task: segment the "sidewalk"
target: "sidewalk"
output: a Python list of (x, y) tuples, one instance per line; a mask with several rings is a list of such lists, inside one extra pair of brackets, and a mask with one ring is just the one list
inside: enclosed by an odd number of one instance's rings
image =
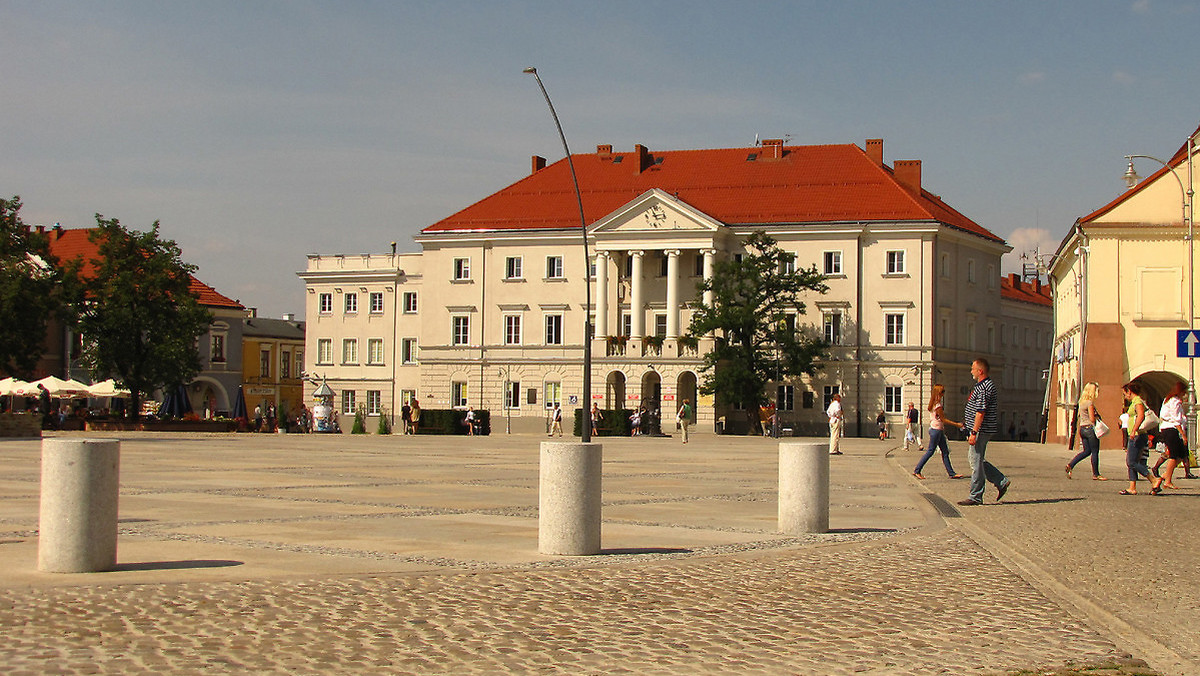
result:
[[(994, 459), (1016, 482), (1004, 505), (943, 518), (922, 491), (957, 500), (966, 482), (908, 479), (915, 454), (885, 459), (889, 443), (847, 439), (847, 455), (832, 458), (831, 533), (791, 539), (776, 533), (776, 442), (770, 439), (698, 436), (686, 447), (671, 439), (605, 439), (603, 555), (595, 557), (547, 557), (536, 554), (537, 447), (544, 438), (194, 436), (142, 434), (123, 440), (119, 571), (88, 575), (48, 575), (35, 571), (39, 443), (31, 441), (0, 442), (0, 457), (9, 471), (0, 486), (0, 622), (15, 629), (0, 654), (8, 673), (200, 673), (639, 673), (986, 674), (1072, 664), (1121, 666), (1119, 673), (1152, 673), (1123, 658), (1131, 650), (1166, 673), (1196, 673), (1164, 667), (1153, 652), (1165, 638), (1132, 623), (1134, 641), (1057, 594), (1053, 582), (1075, 584), (1093, 562), (1052, 532), (1042, 533), (1047, 510), (1069, 509), (1079, 502), (1111, 503), (1112, 512), (1075, 536), (1099, 537), (1151, 503), (1117, 502), (1118, 482), (1106, 482), (1112, 500), (1046, 472), (1057, 463), (1044, 446), (996, 445)], [(1116, 570), (1088, 593), (1109, 613), (1127, 588)], [(1054, 490), (1086, 493), (1087, 500), (1059, 502)], [(1131, 574), (1146, 557), (1125, 551)], [(1187, 624), (1184, 599), (1171, 619)], [(1193, 659), (1192, 647), (1173, 642), (1171, 648)], [(1047, 583), (1037, 571), (1056, 571)]]

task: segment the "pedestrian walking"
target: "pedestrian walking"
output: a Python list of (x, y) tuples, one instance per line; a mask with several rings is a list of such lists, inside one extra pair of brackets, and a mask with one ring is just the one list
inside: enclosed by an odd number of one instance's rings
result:
[(999, 430), (998, 390), (989, 376), (990, 366), (985, 358), (980, 357), (972, 362), (971, 373), (976, 382), (968, 396), (964, 409), (963, 422), (965, 430), (969, 426), (968, 443), (968, 458), (972, 467), (971, 484), (968, 498), (958, 501), (959, 506), (982, 505), (985, 484), (990, 481), (998, 490), (996, 501), (1001, 500), (1010, 488), (1012, 481), (986, 459), (986, 448), (989, 441)]
[(591, 435), (595, 437), (599, 435), (598, 429), (601, 418), (601, 413), (596, 402), (593, 403), (590, 413)]
[(888, 436), (886, 415), (884, 411), (880, 410), (876, 420), (878, 431), (880, 441), (884, 441)]
[(467, 435), (472, 436), (475, 432), (475, 415), (473, 407), (469, 406), (465, 414), (463, 423), (466, 427), (467, 431)]
[(419, 431), (419, 424), (421, 416), (421, 409), (418, 400), (414, 398), (411, 402), (410, 416), (411, 434), (416, 435)]
[(920, 429), (919, 427), (920, 415), (918, 410), (913, 402), (909, 402), (907, 406), (906, 417), (906, 430), (904, 446), (904, 450), (908, 452), (910, 444), (916, 449), (920, 450)]
[(826, 411), (829, 422), (829, 453), (832, 455), (840, 455), (844, 453), (840, 449), (840, 439), (843, 433), (844, 415), (841, 404), (841, 394), (834, 394), (831, 398), (831, 402)]
[(943, 405), (945, 388), (943, 384), (938, 383), (933, 386), (927, 408), (931, 415), (928, 447), (913, 471), (913, 475), (919, 479), (925, 479), (921, 472), (923, 468), (936, 450), (940, 449), (944, 466), (950, 479), (961, 479), (966, 477), (955, 472), (949, 457), (949, 449), (944, 425), (950, 425), (962, 429), (964, 425), (945, 418)]
[(691, 412), (690, 400), (685, 398), (677, 413), (677, 425), (681, 431), (682, 443), (688, 443), (689, 439), (689, 431)]
[(641, 434), (641, 425), (642, 411), (645, 409), (634, 409), (629, 418), (631, 429), (631, 436), (637, 436)]
[(263, 423), (263, 413), (262, 409), (261, 404), (255, 406), (254, 413), (254, 417), (255, 421), (254, 426), (254, 432), (261, 432)]
[(1152, 482), (1150, 495), (1160, 494), (1163, 479), (1153, 477), (1146, 462), (1146, 457), (1148, 450), (1148, 429), (1153, 426), (1146, 423), (1147, 411), (1142, 395), (1143, 391), (1142, 384), (1132, 380), (1122, 387), (1130, 403), (1126, 412), (1128, 419), (1129, 440), (1126, 447), (1126, 463), (1128, 471), (1129, 486), (1118, 493), (1122, 495), (1137, 495), (1136, 484), (1139, 475)]
[(551, 425), (549, 430), (548, 437), (553, 437), (556, 430), (560, 439), (563, 435), (562, 430), (562, 411), (558, 402), (555, 402), (551, 415)]
[(1188, 464), (1188, 448), (1186, 422), (1183, 399), (1188, 389), (1187, 384), (1177, 380), (1163, 403), (1159, 412), (1160, 423), (1156, 439), (1165, 445), (1166, 451), (1151, 470), (1157, 477), (1159, 468), (1165, 462), (1166, 466), (1165, 477), (1162, 486), (1173, 489), (1178, 488), (1173, 484), (1174, 472), (1177, 466), (1182, 463), (1186, 468)]
[(411, 413), (412, 409), (409, 403), (405, 402), (402, 406), (401, 412), (402, 416), (402, 433), (405, 435), (412, 434), (412, 424)]
[(1099, 393), (1099, 385), (1094, 382), (1089, 382), (1084, 387), (1078, 402), (1080, 452), (1067, 463), (1065, 470), (1068, 479), (1072, 478), (1072, 469), (1085, 458), (1090, 456), (1093, 475), (1093, 480), (1107, 481), (1107, 478), (1101, 475), (1099, 469), (1099, 436), (1096, 432), (1095, 427), (1100, 417), (1095, 405), (1095, 401)]

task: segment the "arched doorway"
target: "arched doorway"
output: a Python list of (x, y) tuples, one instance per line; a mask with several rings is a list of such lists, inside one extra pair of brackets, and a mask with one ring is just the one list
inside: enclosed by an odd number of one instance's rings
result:
[(1174, 386), (1176, 382), (1187, 383), (1187, 378), (1168, 371), (1150, 371), (1137, 376), (1133, 381), (1141, 383), (1144, 389), (1143, 397), (1147, 405), (1156, 411), (1160, 408), (1165, 396)]
[(650, 434), (661, 434), (661, 376), (655, 371), (651, 370), (643, 374), (641, 384), (641, 405), (646, 408), (649, 424), (644, 420), (643, 427)]
[(626, 377), (624, 373), (620, 371), (614, 371), (609, 373), (606, 379), (605, 396), (605, 408), (611, 410), (618, 410), (626, 407)]
[(698, 392), (696, 375), (689, 371), (685, 371), (678, 376), (676, 384), (676, 390), (678, 398), (677, 405), (681, 405), (685, 399), (691, 402), (691, 421), (695, 422), (697, 418), (697, 409), (696, 405)]

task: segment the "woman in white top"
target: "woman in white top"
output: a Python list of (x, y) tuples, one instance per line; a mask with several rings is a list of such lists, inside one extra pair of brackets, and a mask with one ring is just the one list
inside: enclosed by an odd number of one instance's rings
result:
[[(1187, 384), (1178, 380), (1161, 405), (1159, 417), (1161, 421), (1158, 430), (1157, 439), (1166, 446), (1166, 465), (1165, 480), (1161, 486), (1173, 489), (1177, 488), (1173, 483), (1173, 474), (1176, 467), (1182, 462), (1186, 467), (1188, 459), (1188, 447), (1186, 435), (1186, 420), (1184, 410), (1183, 398), (1187, 391)], [(1157, 464), (1154, 469), (1159, 469)]]
[(1099, 417), (1095, 404), (1099, 391), (1099, 385), (1094, 382), (1089, 382), (1084, 387), (1078, 402), (1078, 415), (1079, 435), (1081, 450), (1066, 466), (1065, 471), (1068, 479), (1071, 478), (1073, 467), (1090, 455), (1093, 474), (1093, 480), (1104, 481), (1108, 479), (1101, 475), (1099, 469), (1099, 439), (1095, 433), (1094, 426)]
[(966, 476), (955, 473), (949, 457), (949, 449), (945, 434), (945, 425), (955, 426), (961, 429), (964, 425), (944, 418), (943, 403), (945, 387), (941, 384), (934, 384), (927, 407), (931, 414), (928, 447), (912, 473), (917, 479), (925, 479), (921, 471), (936, 449), (940, 448), (945, 469), (951, 479), (960, 479)]

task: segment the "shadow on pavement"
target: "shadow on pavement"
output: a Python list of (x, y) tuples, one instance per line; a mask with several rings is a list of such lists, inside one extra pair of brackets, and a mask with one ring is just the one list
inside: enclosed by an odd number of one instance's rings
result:
[(1060, 503), (1087, 500), (1083, 497), (1066, 497), (1064, 498), (1049, 498), (1026, 500), (1007, 500), (995, 503), (997, 505), (1020, 505), (1041, 504)]
[(899, 531), (894, 528), (878, 528), (862, 527), (860, 528), (832, 528), (827, 531), (829, 533), (894, 533)]
[(602, 549), (600, 555), (620, 555), (643, 554), (681, 554), (692, 553), (693, 550), (685, 548), (658, 548), (651, 547), (647, 548), (632, 548)]
[(245, 565), (243, 561), (225, 560), (183, 560), (179, 561), (165, 561), (130, 563), (120, 563), (112, 571), (114, 572), (189, 569), (230, 567)]

